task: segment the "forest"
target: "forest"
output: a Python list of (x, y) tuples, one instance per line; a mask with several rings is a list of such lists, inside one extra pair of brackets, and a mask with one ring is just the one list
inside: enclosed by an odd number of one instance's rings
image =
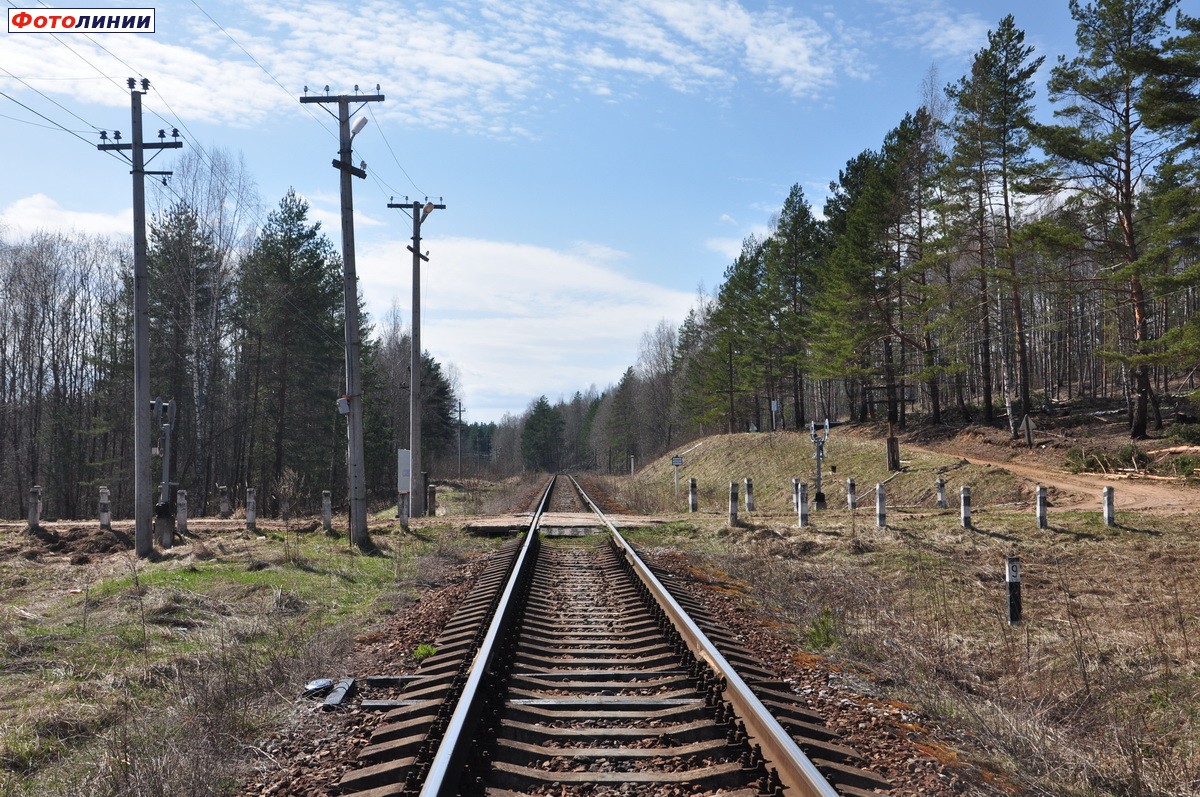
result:
[[(964, 75), (944, 86), (931, 71), (920, 102), (872, 149), (849, 156), (818, 210), (794, 184), (766, 235), (749, 237), (713, 292), (700, 291), (682, 324), (661, 320), (644, 333), (637, 358), (615, 386), (582, 388), (569, 398), (537, 397), (523, 414), (492, 423), (461, 424), (454, 366), (423, 356), (423, 453), (434, 477), (588, 467), (617, 472), (709, 433), (803, 429), (826, 419), (887, 421), (897, 431), (914, 422), (1016, 424), (1028, 413), (1057, 412), (1066, 402), (1109, 402), (1126, 408), (1131, 439), (1141, 439), (1161, 427), (1165, 413), (1188, 413), (1200, 354), (1200, 20), (1178, 11), (1178, 0), (1070, 0), (1079, 53), (1048, 66), (1010, 15), (1000, 19)], [(217, 486), (258, 488), (259, 506), (273, 513), (284, 492), (310, 510), (323, 489), (345, 499), (345, 426), (335, 407), (344, 377), (340, 255), (293, 191), (266, 211), (243, 161), (216, 149), (178, 160), (172, 189), (150, 220), (151, 395), (176, 401), (171, 470), (194, 514), (213, 514)], [(43, 486), (44, 518), (92, 516), (99, 486), (110, 486), (116, 517), (132, 513), (132, 281), (129, 242), (45, 231), (18, 241), (0, 237), (0, 517), (23, 517), (33, 485)], [(409, 340), (398, 316), (371, 320), (361, 313), (368, 490), (377, 503), (395, 499), (395, 449), (407, 447)], [(1052, 120), (1037, 120), (1035, 77), (1044, 70)]]
[[(307, 203), (291, 191), (265, 214), (243, 162), (223, 151), (184, 156), (175, 168), (174, 190), (149, 222), (151, 396), (176, 403), (170, 450), (172, 480), (188, 493), (189, 514), (215, 514), (218, 486), (226, 486), (237, 501), (247, 487), (256, 487), (261, 510), (276, 515), (285, 492), (299, 512), (318, 509), (322, 490), (331, 490), (336, 504), (346, 497), (346, 430), (335, 404), (344, 389), (342, 257), (317, 223), (309, 221)], [(94, 515), (99, 486), (110, 487), (114, 517), (131, 517), (134, 498), (132, 484), (132, 272), (130, 243), (76, 234), (45, 232), (0, 247), (0, 517), (24, 517), (32, 485), (42, 486), (43, 518), (76, 518)], [(360, 306), (366, 422), (366, 459), (371, 496), (395, 501), (396, 449), (408, 446), (410, 342), (396, 315), (375, 327)], [(423, 358), (423, 449), (430, 458), (450, 449), (455, 436), (451, 376), (426, 353)], [(154, 456), (151, 472), (161, 473), (161, 457)]]
[[(798, 429), (829, 419), (884, 422), (897, 431), (914, 422), (1006, 425), (1012, 434), (1026, 414), (1065, 412), (1068, 403), (1112, 403), (1126, 410), (1132, 440), (1162, 429), (1164, 414), (1195, 415), (1188, 402), (1200, 361), (1200, 263), (1200, 20), (1178, 11), (1174, 0), (1107, 0), (1086, 5), (1071, 0), (1078, 53), (1047, 66), (1010, 14), (998, 21), (964, 75), (945, 86), (927, 77), (920, 106), (903, 116), (877, 147), (849, 157), (818, 211), (794, 184), (766, 237), (748, 237), (711, 296), (701, 291), (681, 326), (662, 321), (644, 334), (638, 357), (616, 385), (551, 402), (541, 396), (522, 417), (507, 417), (493, 432), (494, 456), (512, 467), (590, 467), (627, 473), (632, 460), (661, 455), (703, 434)], [(1045, 66), (1052, 121), (1037, 120), (1035, 78)]]

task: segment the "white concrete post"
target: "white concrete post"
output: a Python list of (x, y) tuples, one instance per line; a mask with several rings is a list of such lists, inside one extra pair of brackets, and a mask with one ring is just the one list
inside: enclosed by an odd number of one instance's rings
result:
[(42, 501), (41, 496), (43, 488), (38, 484), (30, 488), (29, 513), (28, 520), (30, 528), (38, 528), (40, 524), (41, 513), (42, 509)]
[(847, 479), (847, 503), (848, 509), (853, 510), (857, 509), (857, 502), (856, 487), (854, 479)]
[(944, 509), (948, 508), (948, 502), (946, 497), (945, 484), (945, 479), (940, 477), (936, 480), (937, 506), (940, 509)]
[(322, 520), (323, 530), (327, 533), (332, 532), (332, 525), (331, 521), (332, 517), (331, 493), (328, 489), (322, 492)]
[(751, 512), (755, 511), (755, 502), (753, 490), (753, 483), (752, 478), (747, 477), (744, 481), (745, 487), (745, 494), (746, 508), (747, 512)]
[(799, 486), (800, 482), (798, 478), (794, 477), (792, 479), (792, 489), (793, 511), (799, 513)]
[(183, 490), (177, 490), (177, 497), (176, 522), (176, 529), (178, 533), (183, 534), (187, 533), (187, 492)]
[(1047, 487), (1040, 485), (1036, 489), (1036, 514), (1037, 528), (1044, 529), (1048, 527), (1047, 514)]
[(729, 487), (728, 523), (731, 527), (737, 524), (738, 501), (738, 487), (737, 482), (730, 482)]
[(971, 488), (965, 485), (961, 487), (960, 495), (961, 513), (961, 523), (962, 527), (968, 529), (972, 528), (971, 513)]
[(876, 489), (876, 503), (877, 525), (880, 528), (886, 528), (886, 487), (882, 484), (877, 484)]
[(252, 531), (256, 531), (256, 488), (250, 487), (246, 487), (246, 499), (245, 518), (246, 528)]
[(227, 519), (231, 517), (232, 511), (228, 486), (223, 485), (219, 485), (218, 488), (220, 496), (219, 501), (219, 518), (223, 519)]
[(100, 527), (105, 530), (111, 530), (111, 500), (110, 491), (107, 486), (100, 486), (99, 491), (100, 496), (99, 503), (99, 517)]
[(694, 478), (689, 478), (689, 512), (693, 513), (698, 511), (698, 497), (697, 480)]
[(1103, 504), (1103, 515), (1105, 525), (1111, 527), (1116, 525), (1115, 520), (1114, 488), (1110, 485), (1103, 488), (1102, 496)]
[(799, 527), (807, 527), (809, 524), (809, 507), (807, 483), (799, 483), (798, 501), (799, 507), (798, 511), (799, 515)]

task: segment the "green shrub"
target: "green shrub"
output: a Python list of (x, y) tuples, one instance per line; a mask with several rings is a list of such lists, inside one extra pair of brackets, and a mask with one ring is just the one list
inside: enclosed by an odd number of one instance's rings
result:
[(1183, 444), (1192, 445), (1200, 445), (1200, 424), (1186, 424), (1176, 423), (1170, 427), (1167, 435)]
[(822, 611), (820, 615), (813, 619), (804, 637), (805, 645), (810, 649), (820, 651), (833, 647), (839, 640), (840, 636), (837, 619), (831, 609), (827, 608)]

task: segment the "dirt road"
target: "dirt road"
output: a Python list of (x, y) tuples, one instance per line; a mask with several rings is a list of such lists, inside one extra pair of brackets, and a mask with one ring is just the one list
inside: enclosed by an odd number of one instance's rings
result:
[(1008, 459), (1003, 456), (990, 456), (987, 447), (966, 445), (958, 441), (932, 446), (907, 446), (961, 457), (972, 463), (1004, 469), (1037, 485), (1044, 485), (1057, 491), (1049, 511), (1094, 508), (1100, 505), (1102, 491), (1105, 486), (1113, 486), (1115, 506), (1118, 511), (1150, 511), (1170, 514), (1200, 512), (1200, 487), (1181, 480), (1155, 478), (1133, 474), (1108, 475), (1093, 473), (1071, 473), (1063, 470), (1061, 454), (1048, 455), (1038, 451), (1017, 454)]

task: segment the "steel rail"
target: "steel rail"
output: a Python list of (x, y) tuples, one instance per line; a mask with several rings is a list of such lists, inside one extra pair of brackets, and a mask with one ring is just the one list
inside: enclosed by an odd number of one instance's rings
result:
[(783, 785), (791, 790), (788, 794), (809, 797), (839, 797), (837, 792), (753, 692), (728, 661), (688, 615), (572, 476), (568, 476), (578, 493), (608, 529), (617, 545), (636, 573), (671, 618), (694, 654), (707, 662), (726, 683), (725, 697), (735, 708), (751, 740), (760, 746), (764, 757), (775, 767)]
[(472, 732), (482, 698), (481, 685), (495, 655), (505, 627), (516, 604), (513, 598), (525, 569), (532, 560), (529, 554), (538, 536), (536, 532), (557, 477), (551, 476), (530, 522), (526, 537), (495, 610), (487, 632), (472, 662), (470, 673), (432, 761), (420, 792), (421, 797), (444, 797), (454, 791), (472, 740)]

